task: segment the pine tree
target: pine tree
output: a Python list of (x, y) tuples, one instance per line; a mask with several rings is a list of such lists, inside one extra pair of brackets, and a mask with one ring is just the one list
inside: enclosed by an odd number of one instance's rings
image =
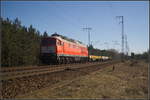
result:
[(43, 37), (48, 37), (48, 33), (45, 31), (43, 35)]

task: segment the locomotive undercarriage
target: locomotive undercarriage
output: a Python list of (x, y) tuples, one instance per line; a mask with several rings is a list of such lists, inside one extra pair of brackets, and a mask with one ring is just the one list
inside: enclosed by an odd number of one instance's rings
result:
[(57, 56), (57, 63), (59, 64), (63, 64), (76, 63), (77, 63), (81, 62), (79, 63), (84, 62), (88, 61), (88, 58), (86, 57), (75, 57), (71, 56), (73, 57), (67, 56)]
[(88, 61), (88, 57), (74, 56), (67, 56), (63, 55), (51, 54), (42, 54), (40, 58), (42, 63), (47, 64), (65, 64), (74, 63), (78, 63), (87, 62)]

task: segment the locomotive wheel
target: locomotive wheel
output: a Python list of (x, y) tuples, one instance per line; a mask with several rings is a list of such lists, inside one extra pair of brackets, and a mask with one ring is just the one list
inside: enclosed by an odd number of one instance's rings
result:
[(66, 58), (66, 63), (69, 64), (69, 58)]
[(60, 63), (63, 64), (63, 60), (61, 56), (60, 59)]
[(60, 57), (57, 57), (57, 63), (60, 64), (61, 60), (60, 62)]
[(63, 58), (63, 63), (66, 64), (66, 61), (64, 57)]

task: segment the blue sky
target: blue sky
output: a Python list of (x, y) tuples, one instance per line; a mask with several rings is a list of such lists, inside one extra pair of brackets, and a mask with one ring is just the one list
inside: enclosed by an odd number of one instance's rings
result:
[(26, 2), (22, 1), (21, 2), (17, 1), (11, 1), (13, 2), (6, 1), (8, 2), (4, 1), (1, 4), (1, 16), (4, 18), (9, 18), (12, 20), (16, 18), (17, 17), (21, 20), (22, 24), (23, 25), (28, 26), (32, 24), (33, 26), (34, 27), (42, 33), (46, 30), (50, 35), (56, 32), (59, 34), (64, 35), (71, 38), (82, 41), (83, 43), (88, 44), (88, 36), (87, 31), (83, 31), (82, 28), (86, 27), (90, 27), (92, 28), (91, 33), (91, 40), (94, 46), (95, 47), (101, 49), (109, 49), (114, 48), (120, 51), (122, 46), (118, 45), (114, 45), (114, 44), (115, 43), (111, 41), (117, 41), (120, 45), (121, 43), (121, 24), (119, 24), (119, 19), (116, 19), (116, 16), (124, 16), (124, 24), (125, 28), (124, 30), (127, 35), (130, 52), (141, 53), (144, 51), (148, 50), (149, 46), (149, 6), (148, 2), (144, 1), (119, 1), (108, 1), (110, 2), (102, 1), (30, 1)]

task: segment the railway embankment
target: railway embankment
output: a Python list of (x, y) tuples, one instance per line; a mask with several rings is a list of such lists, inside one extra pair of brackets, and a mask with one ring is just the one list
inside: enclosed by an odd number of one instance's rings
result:
[(71, 74), (70, 72), (65, 74), (63, 77), (75, 75), (74, 77), (76, 76), (76, 78), (75, 78), (70, 77), (70, 80), (64, 80), (54, 85), (35, 91), (34, 92), (23, 95), (17, 96), (17, 98), (118, 98), (124, 98), (128, 99), (130, 98), (134, 99), (138, 98), (143, 99), (147, 99), (148, 97), (148, 63), (142, 62), (137, 61), (139, 62), (133, 64), (133, 62), (127, 61), (129, 62), (114, 64), (108, 65), (108, 67), (104, 67), (103, 69), (92, 72), (92, 73), (80, 76), (82, 74), (89, 73), (86, 71), (92, 71), (90, 70), (83, 70), (77, 71), (82, 73), (78, 74), (80, 73), (75, 74)]

